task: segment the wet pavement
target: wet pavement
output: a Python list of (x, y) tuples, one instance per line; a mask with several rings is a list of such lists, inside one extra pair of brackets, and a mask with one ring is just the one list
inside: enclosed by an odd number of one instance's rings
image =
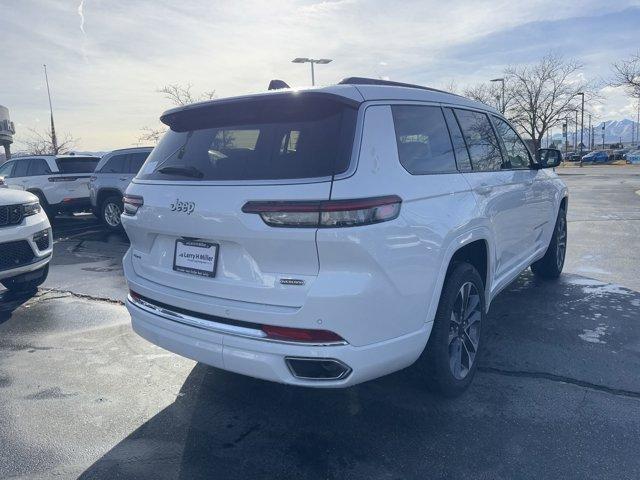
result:
[(34, 298), (2, 298), (0, 313), (0, 478), (272, 479), (577, 478), (640, 478), (640, 287), (638, 283), (640, 206), (640, 169), (613, 167), (559, 169), (571, 190), (567, 268), (560, 281), (543, 283), (527, 271), (495, 300), (490, 310), (479, 372), (467, 394), (455, 400), (442, 400), (424, 391), (419, 370), (415, 367), (345, 390), (311, 390), (273, 384), (220, 371), (171, 354), (142, 340), (131, 331), (128, 316), (120, 301), (127, 295), (119, 260), (127, 247), (126, 236), (106, 233), (90, 215), (56, 220), (54, 258), (50, 278)]

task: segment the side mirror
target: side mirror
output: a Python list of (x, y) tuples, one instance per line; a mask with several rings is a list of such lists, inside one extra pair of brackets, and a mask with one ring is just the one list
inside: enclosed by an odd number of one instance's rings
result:
[(562, 161), (562, 154), (560, 150), (556, 149), (545, 148), (538, 150), (538, 161), (535, 167), (539, 169), (546, 168), (551, 168), (559, 166)]

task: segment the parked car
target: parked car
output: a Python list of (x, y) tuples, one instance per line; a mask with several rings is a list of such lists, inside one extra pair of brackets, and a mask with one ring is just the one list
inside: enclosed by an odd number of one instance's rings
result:
[(629, 152), (625, 155), (625, 159), (626, 159), (628, 163), (635, 164), (640, 164), (640, 150), (634, 150), (630, 152)]
[(537, 164), (515, 129), (498, 111), (469, 99), (428, 88), (371, 79), (349, 78), (333, 86), (307, 90), (285, 90), (210, 101), (166, 111), (160, 119), (170, 128), (125, 193), (122, 223), (132, 243), (122, 262), (130, 293), (126, 302), (135, 332), (150, 341), (179, 354), (219, 368), (267, 380), (310, 387), (346, 387), (405, 368), (419, 360), (429, 387), (450, 396), (462, 393), (474, 376), (483, 342), (486, 313), (495, 296), (529, 266), (543, 278), (557, 278), (562, 271), (566, 248), (567, 188), (551, 168), (561, 161), (559, 150), (542, 150)]
[(609, 156), (606, 152), (602, 151), (593, 151), (582, 158), (583, 163), (604, 163), (609, 161)]
[(121, 228), (120, 216), (122, 212), (122, 197), (128, 185), (138, 172), (151, 151), (153, 147), (141, 147), (116, 150), (109, 153), (102, 157), (89, 181), (89, 194), (93, 212), (109, 229), (117, 229)]
[(0, 166), (0, 174), (10, 189), (25, 190), (37, 196), (42, 207), (51, 219), (61, 212), (76, 212), (87, 211), (90, 207), (88, 185), (89, 178), (99, 160), (97, 157), (68, 155), (52, 156), (43, 155), (39, 156), (20, 157), (12, 159)]
[(619, 160), (624, 159), (625, 154), (630, 150), (626, 149), (618, 149), (613, 151), (613, 155), (611, 157), (612, 160)]
[(566, 161), (573, 162), (579, 162), (581, 157), (579, 153), (574, 151), (571, 151), (564, 154), (564, 160)]
[(19, 292), (31, 291), (46, 280), (48, 273), (48, 266), (52, 253), (52, 233), (49, 221), (42, 209), (37, 197), (31, 193), (9, 189), (0, 189), (0, 283), (10, 291)]

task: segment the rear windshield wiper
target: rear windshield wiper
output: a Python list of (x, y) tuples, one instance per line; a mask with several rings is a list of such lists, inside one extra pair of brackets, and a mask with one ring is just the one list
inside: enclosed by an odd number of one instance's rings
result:
[(183, 176), (201, 179), (204, 177), (203, 172), (192, 166), (166, 166), (156, 170), (158, 172), (164, 174)]

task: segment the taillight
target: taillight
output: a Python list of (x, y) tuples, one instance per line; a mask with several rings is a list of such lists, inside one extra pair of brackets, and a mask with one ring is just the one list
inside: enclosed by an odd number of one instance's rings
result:
[(324, 342), (328, 343), (339, 342), (344, 342), (344, 339), (335, 333), (327, 330), (305, 329), (284, 327), (276, 326), (262, 325), (261, 329), (266, 334), (269, 339), (307, 343), (314, 342)]
[(123, 214), (131, 216), (135, 215), (140, 207), (144, 205), (143, 197), (134, 195), (123, 195)]
[(249, 201), (242, 208), (243, 213), (250, 213), (259, 214), (265, 223), (274, 227), (297, 227), (318, 228), (347, 227), (367, 225), (392, 220), (398, 217), (402, 200), (399, 196), (395, 195), (378, 197), (348, 200), (312, 201)]

